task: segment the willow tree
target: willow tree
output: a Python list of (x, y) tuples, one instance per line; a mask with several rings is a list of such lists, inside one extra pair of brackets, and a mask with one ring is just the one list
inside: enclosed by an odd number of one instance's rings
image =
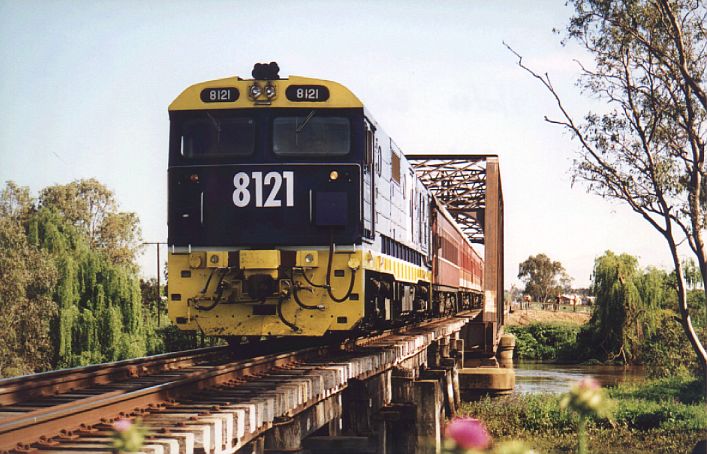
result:
[(582, 120), (577, 120), (566, 107), (547, 73), (540, 74), (527, 67), (518, 53), (518, 64), (544, 85), (558, 105), (560, 117), (545, 120), (566, 129), (580, 145), (574, 164), (574, 178), (587, 184), (588, 190), (603, 197), (623, 201), (662, 236), (671, 255), (675, 273), (681, 324), (707, 378), (707, 353), (693, 326), (689, 308), (681, 252), (687, 251), (696, 259), (702, 282), (707, 282), (707, 251), (705, 247), (705, 228), (707, 221), (707, 176), (705, 172), (705, 132), (707, 117), (707, 100), (705, 72), (707, 68), (707, 6), (698, 0), (570, 0), (576, 10), (567, 28), (567, 39), (579, 43), (593, 58), (593, 65), (580, 65), (581, 76), (578, 82), (584, 94), (607, 102), (603, 112), (587, 112)]
[(645, 339), (654, 333), (658, 322), (661, 305), (666, 297), (664, 290), (667, 273), (652, 268), (640, 270), (637, 258), (628, 254), (618, 254), (608, 251), (595, 260), (592, 276), (592, 291), (596, 297), (596, 303), (589, 324), (592, 338), (591, 343), (600, 349), (605, 357), (609, 359), (621, 358), (626, 364), (633, 363), (641, 358), (642, 351), (645, 346)]

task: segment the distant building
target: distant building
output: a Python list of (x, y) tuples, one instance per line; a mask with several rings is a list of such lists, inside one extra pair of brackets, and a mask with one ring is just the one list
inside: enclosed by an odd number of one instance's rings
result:
[(563, 294), (558, 297), (559, 301), (560, 304), (569, 305), (581, 305), (582, 303), (582, 298), (580, 295), (574, 294)]

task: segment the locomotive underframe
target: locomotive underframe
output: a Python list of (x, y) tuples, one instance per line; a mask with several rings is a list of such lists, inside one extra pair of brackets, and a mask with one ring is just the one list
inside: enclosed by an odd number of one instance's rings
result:
[[(198, 330), (209, 336), (320, 336), (329, 332), (392, 327), (434, 316), (441, 316), (471, 307), (480, 297), (480, 293), (474, 297), (471, 291), (433, 292), (431, 285), (431, 272), (425, 268), (361, 247), (337, 247), (333, 255), (330, 275), (327, 280), (329, 252), (326, 248), (259, 251), (247, 250), (174, 252), (169, 256), (170, 294), (169, 316), (182, 330)], [(276, 252), (284, 258), (280, 263), (267, 263), (267, 259), (245, 263), (243, 259), (259, 252), (263, 258), (271, 256)], [(272, 281), (270, 288), (256, 298), (252, 286)], [(315, 255), (314, 263), (304, 264), (307, 254)], [(335, 302), (331, 296), (341, 299), (349, 294), (345, 301)], [(219, 257), (215, 265), (212, 257)], [(330, 282), (329, 291), (324, 287)]]

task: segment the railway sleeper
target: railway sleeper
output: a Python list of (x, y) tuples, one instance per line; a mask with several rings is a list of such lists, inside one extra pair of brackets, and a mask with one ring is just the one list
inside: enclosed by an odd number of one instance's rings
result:
[[(451, 356), (457, 343), (444, 340), (460, 330), (465, 320), (432, 322), (403, 334), (391, 335), (370, 342), (355, 352), (342, 351), (333, 358), (313, 360), (271, 370), (245, 380), (231, 378), (228, 383), (186, 394), (174, 401), (130, 413), (141, 416), (142, 423), (149, 430), (144, 453), (235, 453), (258, 438), (264, 439), (258, 446), (276, 450), (287, 447), (276, 441), (286, 439), (293, 445), (301, 446), (301, 440), (311, 435), (328, 438), (319, 444), (342, 442), (341, 428), (350, 429), (350, 417), (342, 418), (347, 410), (341, 398), (350, 390), (349, 383), (361, 382), (370, 395), (368, 399), (359, 399), (359, 408), (368, 415), (368, 442), (378, 445), (378, 452), (391, 452), (383, 450), (403, 427), (396, 428), (393, 421), (374, 422), (371, 415), (379, 407), (385, 407), (406, 394), (391, 388), (391, 368), (405, 364), (413, 370), (410, 380), (413, 386), (406, 396), (423, 399), (414, 386), (437, 386), (442, 404), (449, 414), (455, 401), (453, 376), (447, 372), (459, 362)], [(34, 449), (56, 453), (62, 451), (103, 452), (110, 451), (97, 446), (111, 436), (109, 421), (77, 431), (72, 439), (55, 438), (53, 446), (35, 445)], [(416, 432), (429, 434), (429, 430), (439, 418), (430, 417)], [(422, 365), (431, 364), (442, 370), (428, 370), (427, 375), (416, 372)], [(352, 435), (351, 443), (365, 443), (357, 434)], [(433, 382), (437, 385), (416, 385), (423, 382)], [(430, 360), (431, 351), (440, 358)]]

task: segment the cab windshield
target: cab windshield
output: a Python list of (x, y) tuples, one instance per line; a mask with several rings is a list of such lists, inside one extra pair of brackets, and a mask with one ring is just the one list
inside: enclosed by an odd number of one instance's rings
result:
[(255, 146), (255, 136), (254, 119), (245, 117), (224, 117), (206, 112), (199, 117), (187, 119), (182, 125), (181, 132), (181, 155), (190, 158), (238, 156), (247, 156), (253, 153)]
[(350, 153), (351, 143), (351, 128), (350, 121), (347, 117), (325, 116), (317, 116), (317, 111), (313, 110), (307, 114), (295, 116), (278, 116), (273, 119), (273, 153), (280, 156), (342, 156)]

